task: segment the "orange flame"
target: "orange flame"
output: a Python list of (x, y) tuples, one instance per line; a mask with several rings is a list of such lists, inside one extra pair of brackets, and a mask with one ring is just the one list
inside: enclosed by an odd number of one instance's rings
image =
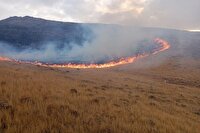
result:
[(158, 44), (158, 48), (154, 50), (154, 52), (150, 54), (143, 54), (131, 57), (122, 58), (116, 61), (112, 61), (107, 63), (101, 64), (74, 64), (70, 63), (61, 65), (62, 64), (46, 64), (39, 62), (35, 62), (19, 61), (11, 59), (4, 57), (0, 57), (0, 61), (12, 61), (17, 63), (21, 63), (37, 65), (46, 67), (61, 68), (78, 68), (82, 69), (91, 68), (105, 68), (112, 67), (120, 65), (129, 64), (134, 62), (138, 59), (146, 57), (152, 54), (156, 54), (160, 52), (164, 51), (170, 48), (170, 44), (166, 41), (162, 39), (158, 38), (157, 37), (154, 41)]
[(1, 57), (0, 55), (0, 61), (11, 61), (13, 60), (6, 57)]

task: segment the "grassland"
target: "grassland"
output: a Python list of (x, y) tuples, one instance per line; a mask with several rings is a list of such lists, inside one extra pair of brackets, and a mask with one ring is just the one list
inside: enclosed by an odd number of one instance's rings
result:
[(0, 133), (77, 133), (154, 133), (199, 133), (200, 129), (200, 60), (195, 60), (180, 61), (178, 57), (171, 57), (158, 65), (144, 68), (131, 66), (126, 66), (107, 69), (89, 69), (85, 70), (71, 69), (57, 69), (28, 65), (5, 62), (0, 62)]

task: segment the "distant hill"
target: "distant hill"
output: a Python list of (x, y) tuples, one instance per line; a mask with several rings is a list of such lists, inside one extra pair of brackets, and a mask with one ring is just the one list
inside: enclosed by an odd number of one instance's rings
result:
[(71, 42), (73, 42), (77, 44), (81, 44), (81, 43), (84, 39), (84, 34), (85, 32), (81, 25), (83, 25), (77, 23), (65, 22), (51, 21), (39, 18), (35, 18), (27, 16), (23, 17), (11, 17), (0, 21), (0, 41), (3, 42), (14, 44), (16, 47), (25, 48), (28, 46), (37, 47), (37, 45), (41, 44), (42, 42), (55, 41), (61, 44)]

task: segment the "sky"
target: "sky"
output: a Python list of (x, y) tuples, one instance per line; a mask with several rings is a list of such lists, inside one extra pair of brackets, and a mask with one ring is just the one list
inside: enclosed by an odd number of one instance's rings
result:
[(173, 28), (177, 29), (200, 30), (200, 0), (0, 0), (0, 19), (4, 19), (13, 16), (30, 16), (37, 17), (54, 20), (75, 22), (96, 23), (106, 23), (126, 25), (141, 26), (156, 27)]

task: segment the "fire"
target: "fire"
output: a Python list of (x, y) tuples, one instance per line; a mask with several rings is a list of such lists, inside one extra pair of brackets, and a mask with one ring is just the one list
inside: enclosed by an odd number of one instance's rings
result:
[(6, 57), (1, 57), (0, 55), (0, 61), (11, 61), (13, 60)]
[(39, 62), (35, 62), (19, 61), (15, 60), (4, 57), (0, 57), (0, 61), (10, 61), (18, 63), (32, 64), (35, 65), (47, 67), (60, 68), (78, 68), (82, 69), (91, 68), (105, 68), (117, 66), (121, 65), (128, 64), (135, 62), (138, 59), (140, 59), (151, 55), (152, 54), (156, 54), (166, 50), (170, 48), (170, 44), (166, 41), (162, 39), (158, 38), (157, 37), (154, 41), (158, 44), (158, 47), (150, 54), (144, 54), (139, 55), (131, 57), (122, 58), (116, 61), (112, 61), (107, 63), (101, 64), (74, 64), (70, 63), (66, 64), (47, 64)]
[(158, 38), (157, 39), (156, 37), (155, 42), (161, 46), (161, 49), (156, 50), (153, 54), (157, 54), (158, 53), (166, 50), (170, 48), (170, 44), (166, 41), (162, 39)]

